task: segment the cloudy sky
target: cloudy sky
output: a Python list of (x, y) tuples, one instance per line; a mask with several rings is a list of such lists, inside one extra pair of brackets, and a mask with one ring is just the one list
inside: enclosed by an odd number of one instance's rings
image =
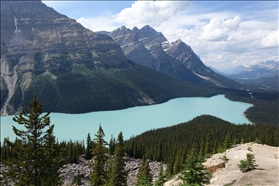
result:
[(268, 60), (278, 60), (278, 14), (279, 10), (277, 1), (209, 1), (110, 1), (81, 1), (77, 2), (73, 1), (43, 1), (46, 5), (71, 18), (75, 19), (85, 27), (95, 31), (100, 31), (102, 30), (111, 31), (123, 25), (129, 28), (137, 27), (141, 28), (146, 25), (149, 25), (159, 32), (162, 32), (170, 42), (180, 39), (192, 47), (195, 53), (199, 55), (204, 63), (217, 69), (225, 71), (228, 67), (235, 67), (239, 65), (251, 65)]

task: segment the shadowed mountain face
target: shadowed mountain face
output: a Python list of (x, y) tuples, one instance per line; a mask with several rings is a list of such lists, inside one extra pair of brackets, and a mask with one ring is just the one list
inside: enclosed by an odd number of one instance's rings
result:
[[(133, 106), (157, 103), (179, 96), (207, 96), (216, 94), (216, 91), (187, 82), (180, 81), (174, 78), (135, 64), (125, 56), (120, 46), (109, 36), (95, 33), (85, 28), (74, 20), (58, 13), (45, 5), (40, 1), (1, 1), (1, 115), (13, 114), (21, 108), (26, 108), (28, 100), (32, 100), (34, 92), (44, 105), (45, 110), (51, 110), (56, 112), (79, 113), (101, 110), (109, 110), (125, 108)], [(175, 70), (166, 59), (165, 63), (159, 65), (159, 68)], [(151, 47), (155, 54), (157, 45), (155, 42)], [(161, 34), (160, 42), (166, 40)], [(201, 81), (196, 76), (192, 81)], [(185, 70), (186, 74), (194, 74), (190, 71)], [(145, 34), (150, 34), (149, 28)], [(162, 56), (151, 55), (157, 58)], [(154, 30), (153, 34), (158, 33)]]
[[(36, 71), (42, 71), (47, 70), (54, 71), (59, 69), (68, 67), (74, 63), (78, 63), (87, 66), (91, 68), (95, 66), (102, 67), (111, 67), (128, 66), (126, 57), (124, 55), (120, 47), (108, 36), (96, 34), (91, 31), (86, 29), (74, 20), (67, 17), (56, 12), (39, 1), (31, 1), (27, 2), (17, 1), (5, 1), (0, 3), (2, 8), (1, 13), (2, 20), (1, 35), (1, 56), (3, 56), (3, 60), (8, 62), (7, 59), (13, 56), (14, 61), (23, 60), (18, 57), (24, 57), (26, 62), (30, 64), (28, 69), (23, 70)], [(34, 62), (39, 62), (41, 65), (34, 66)]]
[(170, 75), (180, 79), (206, 85), (221, 87), (240, 88), (244, 88), (244, 86), (221, 75), (216, 73), (205, 65), (200, 59), (193, 51), (190, 46), (179, 40), (169, 43), (162, 33), (156, 31), (148, 25), (140, 29), (135, 27), (131, 30), (123, 26), (115, 30), (108, 34), (110, 36), (119, 44), (128, 58), (139, 64), (152, 68), (156, 70)]

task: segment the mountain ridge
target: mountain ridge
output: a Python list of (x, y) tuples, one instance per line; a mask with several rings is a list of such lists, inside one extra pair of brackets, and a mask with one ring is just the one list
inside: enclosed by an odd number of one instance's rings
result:
[(129, 29), (124, 26), (116, 29), (111, 32), (104, 32), (113, 38), (121, 47), (127, 57), (136, 63), (140, 64), (183, 80), (205, 85), (208, 86), (223, 87), (243, 89), (245, 86), (216, 73), (208, 67), (200, 60), (199, 56), (195, 54), (191, 47), (179, 39), (178, 41), (170, 42), (163, 36), (162, 32), (158, 32), (150, 26), (146, 25), (140, 29), (136, 27)]
[[(140, 105), (144, 105), (158, 103), (177, 97), (188, 96), (211, 96), (220, 93), (224, 93), (224, 91), (216, 90), (189, 82), (185, 82), (142, 66), (135, 63), (126, 57), (120, 46), (109, 36), (101, 34), (95, 33), (85, 28), (80, 24), (64, 15), (58, 13), (53, 9), (46, 6), (40, 1), (1, 1), (1, 17), (4, 18), (1, 27), (1, 38), (6, 38), (1, 43), (1, 115), (15, 114), (28, 104), (28, 100), (32, 100), (34, 92), (45, 106), (46, 111), (50, 110), (54, 112), (71, 113), (81, 113), (95, 111), (121, 109)], [(147, 34), (151, 28), (146, 27)], [(154, 30), (152, 34), (157, 34)]]

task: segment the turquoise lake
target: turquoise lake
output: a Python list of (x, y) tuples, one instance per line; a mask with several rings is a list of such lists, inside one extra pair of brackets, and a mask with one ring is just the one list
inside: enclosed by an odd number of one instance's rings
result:
[[(121, 110), (111, 111), (104, 111), (81, 114), (72, 114), (50, 113), (51, 124), (55, 124), (54, 130), (54, 134), (58, 139), (59, 141), (72, 139), (73, 140), (86, 140), (87, 134), (90, 133), (92, 139), (94, 138), (100, 123), (106, 135), (105, 138), (108, 142), (111, 136), (117, 137), (118, 133), (122, 131), (125, 139), (129, 138), (133, 135), (138, 135), (147, 130), (170, 126), (188, 121), (199, 115), (207, 114), (212, 115), (236, 124), (252, 123), (243, 115), (245, 110), (252, 106), (251, 104), (227, 100), (224, 95), (218, 95), (208, 98), (202, 97), (180, 98), (173, 99), (165, 103), (147, 106), (140, 106)], [(15, 136), (12, 130), (12, 124), (18, 128), (19, 125), (12, 120), (12, 116), (1, 117), (1, 142), (6, 136), (11, 140), (15, 139)]]

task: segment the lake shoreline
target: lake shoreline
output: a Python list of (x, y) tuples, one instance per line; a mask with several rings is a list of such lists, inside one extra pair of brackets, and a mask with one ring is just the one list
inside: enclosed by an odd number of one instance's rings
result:
[[(115, 136), (122, 131), (124, 136), (129, 138), (133, 135), (138, 135), (148, 130), (165, 127), (176, 125), (176, 124), (186, 122), (200, 115), (211, 115), (230, 122), (236, 124), (252, 123), (243, 114), (252, 104), (228, 100), (223, 94), (212, 96), (213, 97), (184, 97), (172, 99), (164, 103), (142, 106), (133, 107), (120, 110), (102, 111), (78, 114), (51, 113), (50, 116), (51, 124), (55, 124), (54, 130), (54, 134), (60, 138), (59, 140), (80, 140), (85, 139), (88, 133), (95, 134), (98, 129), (98, 126), (101, 124), (106, 134), (106, 140), (108, 140), (111, 135)], [(0, 138), (15, 136), (14, 135), (11, 129), (11, 125), (19, 126), (12, 119), (13, 115), (1, 117), (1, 123), (2, 131), (6, 132)], [(67, 129), (67, 133), (65, 133), (65, 129)]]

